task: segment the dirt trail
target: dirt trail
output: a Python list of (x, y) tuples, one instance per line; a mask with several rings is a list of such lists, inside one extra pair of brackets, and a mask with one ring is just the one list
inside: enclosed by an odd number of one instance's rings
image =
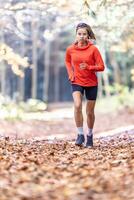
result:
[[(36, 137), (54, 139), (52, 138), (65, 139), (74, 139), (76, 136), (76, 130), (74, 121), (73, 116), (73, 109), (72, 104), (62, 105), (63, 106), (59, 105), (51, 106), (48, 111), (45, 111), (45, 112), (41, 114), (37, 113), (27, 114), (26, 119), (22, 121), (12, 121), (0, 120), (0, 135), (3, 136), (9, 136), (15, 138), (31, 138)], [(133, 129), (134, 123), (134, 114), (127, 111), (127, 110), (123, 110), (119, 112), (100, 113), (96, 111), (96, 117), (94, 129), (94, 137), (98, 134), (106, 134), (111, 134), (111, 131), (118, 132), (124, 132), (127, 130)], [(87, 130), (86, 124), (85, 122), (84, 125), (85, 135)], [(86, 116), (84, 116), (84, 120), (86, 121)]]

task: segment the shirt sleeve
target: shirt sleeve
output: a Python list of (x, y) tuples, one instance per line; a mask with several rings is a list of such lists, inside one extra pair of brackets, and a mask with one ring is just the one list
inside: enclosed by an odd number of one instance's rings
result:
[(74, 75), (73, 68), (71, 62), (71, 57), (69, 49), (66, 50), (65, 59), (65, 63), (68, 75), (70, 81), (74, 81)]
[(97, 71), (95, 72), (100, 71), (104, 71), (105, 68), (103, 60), (101, 55), (98, 49), (99, 48), (95, 48), (94, 52), (93, 56), (94, 54), (95, 65), (89, 65), (88, 68), (90, 70)]

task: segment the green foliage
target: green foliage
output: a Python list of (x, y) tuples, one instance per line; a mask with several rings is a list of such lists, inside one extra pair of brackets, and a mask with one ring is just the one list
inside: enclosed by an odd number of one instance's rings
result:
[(109, 90), (110, 94), (115, 96), (117, 99), (117, 100), (119, 107), (122, 107), (120, 108), (124, 107), (134, 110), (134, 102), (133, 104), (134, 96), (134, 89), (131, 89), (131, 90), (126, 86), (115, 83), (116, 84), (111, 85), (113, 86), (109, 86), (108, 85), (107, 90)]
[(43, 111), (47, 109), (47, 104), (40, 100), (36, 99), (29, 99), (26, 103), (24, 102), (20, 102), (19, 105), (24, 111), (29, 112), (34, 112)]
[(24, 118), (25, 113), (41, 112), (46, 110), (47, 108), (47, 104), (42, 101), (35, 99), (30, 99), (26, 102), (21, 102), (17, 103), (8, 98), (9, 97), (4, 98), (3, 96), (0, 96), (0, 118), (6, 119), (9, 120), (20, 120)]

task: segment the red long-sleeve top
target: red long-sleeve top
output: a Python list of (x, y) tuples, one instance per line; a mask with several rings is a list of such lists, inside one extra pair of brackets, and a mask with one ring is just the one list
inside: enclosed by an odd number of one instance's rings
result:
[[(68, 74), (69, 79), (73, 84), (77, 84), (83, 86), (97, 86), (98, 84), (98, 82), (97, 77), (95, 72), (102, 71), (104, 71), (104, 63), (100, 53), (98, 49), (95, 45), (90, 42), (88, 42), (88, 44), (86, 46), (82, 47), (78, 47), (78, 45), (77, 44), (73, 44), (71, 45), (67, 48), (65, 58), (65, 62)], [(80, 64), (83, 63), (84, 61), (87, 65), (86, 69), (80, 69)]]

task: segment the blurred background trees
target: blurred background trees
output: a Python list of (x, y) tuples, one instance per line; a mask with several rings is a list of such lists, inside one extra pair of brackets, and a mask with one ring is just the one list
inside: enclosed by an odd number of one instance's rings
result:
[(90, 24), (96, 35), (97, 40), (96, 44), (99, 48), (105, 61), (106, 69), (104, 73), (98, 73), (99, 83), (99, 98), (108, 97), (115, 94), (118, 94), (124, 90), (117, 86), (128, 87), (128, 92), (133, 89), (134, 83), (134, 11), (134, 1), (130, 0), (127, 1), (123, 0), (81, 0), (77, 1), (71, 0), (47, 0), (8, 0), (4, 1), (2, 0), (0, 6), (0, 30), (1, 28), (0, 37), (0, 88), (1, 94), (17, 101), (25, 101), (31, 98), (49, 102), (68, 101), (72, 100), (71, 94), (64, 62), (64, 58), (66, 47), (73, 42), (75, 35), (75, 28), (76, 24), (83, 21)]

